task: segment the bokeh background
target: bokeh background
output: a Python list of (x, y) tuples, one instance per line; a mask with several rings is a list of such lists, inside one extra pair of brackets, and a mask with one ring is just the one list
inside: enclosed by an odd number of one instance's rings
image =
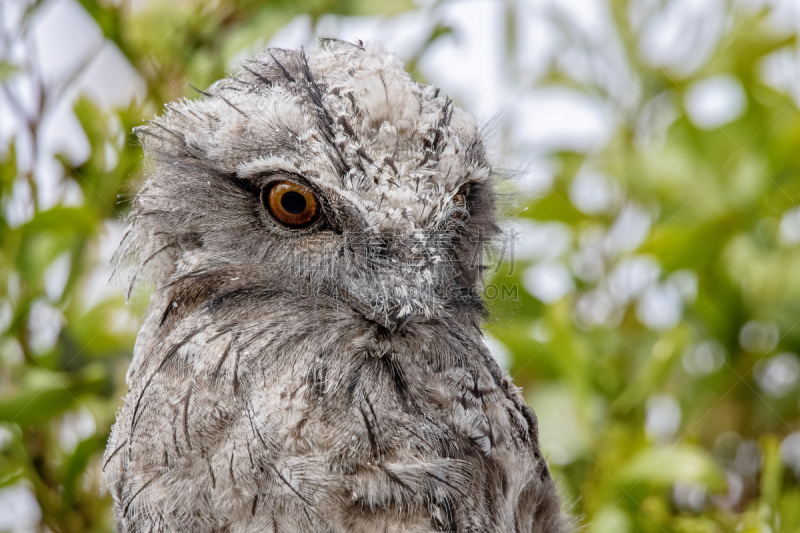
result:
[(800, 4), (795, 0), (446, 0), (415, 3), (411, 0), (176, 0), (1, 0), (0, 13), (0, 531), (111, 532), (111, 500), (100, 475), (104, 445), (126, 389), (124, 378), (146, 298), (126, 306), (120, 289), (109, 285), (111, 256), (123, 229), (122, 219), (141, 180), (142, 158), (131, 129), (158, 112), (167, 100), (197, 97), (189, 83), (201, 89), (233, 69), (238, 61), (265, 46), (314, 48), (318, 36), (384, 41), (419, 81), (437, 84), (484, 123), (500, 173), (501, 211), (510, 246), (492, 251), (491, 285), (507, 290), (492, 293), (486, 343), (519, 384), (539, 416), (542, 443), (572, 513), (590, 533), (665, 532), (800, 532), (800, 161)]

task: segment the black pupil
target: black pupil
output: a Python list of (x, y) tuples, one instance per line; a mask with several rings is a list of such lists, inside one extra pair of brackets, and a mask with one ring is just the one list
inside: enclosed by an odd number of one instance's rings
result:
[(302, 194), (294, 191), (288, 191), (281, 196), (280, 203), (284, 210), (291, 214), (299, 214), (306, 210), (307, 205), (306, 200)]

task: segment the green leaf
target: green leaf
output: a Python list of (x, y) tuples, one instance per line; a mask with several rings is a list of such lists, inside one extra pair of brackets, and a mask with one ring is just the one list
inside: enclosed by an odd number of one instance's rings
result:
[(0, 421), (13, 422), (20, 425), (34, 424), (49, 420), (68, 410), (77, 403), (80, 396), (86, 394), (99, 392), (105, 380), (104, 372), (100, 366), (91, 366), (82, 371), (74, 373), (50, 373), (33, 369), (28, 372), (31, 384), (23, 387), (15, 394), (8, 398), (0, 399)]
[(762, 469), (760, 482), (761, 500), (762, 505), (761, 510), (764, 518), (774, 522), (779, 522), (777, 513), (782, 489), (784, 474), (784, 466), (781, 458), (780, 449), (780, 439), (774, 435), (764, 435), (760, 440), (760, 446), (762, 453)]
[(616, 479), (623, 485), (635, 485), (642, 483), (651, 486), (669, 486), (679, 481), (703, 483), (713, 491), (719, 491), (725, 487), (724, 474), (721, 468), (704, 449), (696, 446), (681, 444), (671, 446), (664, 445), (645, 449), (637, 454), (629, 461), (622, 466)]
[(631, 530), (631, 520), (627, 513), (618, 507), (609, 505), (601, 508), (593, 517), (592, 523), (589, 529), (589, 533), (629, 533)]
[(96, 223), (96, 217), (92, 211), (84, 207), (68, 207), (58, 206), (51, 209), (37, 213), (28, 223), (23, 226), (24, 230), (31, 232), (35, 232), (48, 231), (60, 233), (69, 232), (81, 234), (89, 234), (93, 233)]
[(102, 453), (105, 447), (107, 440), (107, 435), (100, 436), (96, 435), (82, 441), (78, 444), (70, 457), (65, 461), (63, 469), (63, 476), (64, 498), (66, 502), (74, 502), (80, 490), (80, 486), (81, 478), (91, 458), (95, 454)]
[(6, 486), (14, 483), (22, 476), (26, 457), (21, 434), (18, 427), (12, 424), (0, 424), (0, 487)]
[(0, 82), (4, 81), (12, 76), (18, 71), (18, 67), (11, 63), (4, 61), (0, 61)]
[(325, 11), (329, 13), (352, 16), (394, 15), (414, 8), (414, 4), (408, 0), (382, 0), (380, 3), (373, 0), (339, 0), (329, 5), (325, 6)]

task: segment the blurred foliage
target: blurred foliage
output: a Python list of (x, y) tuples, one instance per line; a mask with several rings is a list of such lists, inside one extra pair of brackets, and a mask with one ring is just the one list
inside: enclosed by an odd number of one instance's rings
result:
[[(610, 2), (623, 52), (638, 82), (629, 89), (641, 92), (634, 107), (624, 109), (602, 83), (569, 74), (570, 69), (555, 64), (544, 83), (565, 86), (608, 103), (623, 117), (610, 144), (597, 154), (556, 153), (556, 178), (535, 202), (519, 204), (515, 215), (530, 222), (566, 224), (574, 241), (558, 260), (574, 272), (575, 291), (547, 304), (526, 295), (511, 312), (500, 302), (489, 330), (513, 350), (512, 376), (526, 388), (528, 401), (539, 414), (543, 442), (564, 491), (591, 532), (660, 531), (693, 532), (751, 531), (780, 532), (800, 531), (798, 464), (783, 465), (795, 439), (781, 440), (798, 429), (800, 396), (792, 366), (800, 349), (800, 250), (795, 242), (781, 242), (779, 226), (800, 201), (800, 113), (790, 97), (766, 85), (761, 74), (765, 56), (779, 50), (794, 50), (795, 36), (776, 31), (767, 21), (767, 12), (729, 11), (727, 32), (707, 62), (689, 74), (657, 66), (640, 46), (641, 33), (630, 26), (627, 1)], [(731, 74), (741, 82), (746, 98), (744, 114), (720, 128), (700, 129), (684, 110), (694, 83), (719, 74)], [(649, 232), (630, 249), (621, 251), (608, 244), (624, 210), (635, 205), (650, 216)], [(613, 198), (601, 212), (584, 213), (574, 204), (576, 179), (589, 172), (600, 173)], [(647, 289), (672, 295), (681, 290), (680, 280), (689, 280), (688, 294), (676, 302), (681, 313), (668, 323), (647, 325)], [(666, 103), (666, 123), (653, 139), (643, 139), (643, 119), (653, 119), (653, 106)], [(524, 283), (528, 271), (517, 264), (511, 277), (501, 268), (492, 283)], [(772, 390), (754, 377), (770, 371), (789, 382), (786, 389)], [(656, 277), (634, 290), (644, 260)], [(673, 429), (658, 428), (678, 414)], [(601, 52), (585, 52), (599, 63)]]
[[(590, 532), (787, 532), (800, 530), (800, 436), (791, 440), (799, 422), (800, 390), (790, 375), (800, 349), (800, 246), (780, 238), (780, 227), (800, 198), (800, 113), (790, 97), (765, 84), (759, 73), (765, 56), (795, 44), (793, 36), (776, 33), (765, 21), (765, 14), (730, 10), (726, 32), (709, 60), (689, 73), (654, 65), (640, 46), (641, 31), (631, 25), (627, 1), (609, 3), (620, 45), (640, 93), (633, 104), (625, 104), (596, 77), (579, 75), (558, 61), (533, 86), (565, 86), (610, 104), (621, 117), (612, 142), (589, 155), (570, 152), (550, 154), (557, 175), (535, 199), (516, 201), (509, 215), (518, 222), (566, 229), (571, 241), (557, 258), (522, 257), (497, 269), (490, 283), (529, 287), (532, 269), (546, 262), (569, 269), (572, 290), (546, 304), (522, 289), (515, 300), (494, 299), (488, 331), (513, 353), (512, 374), (539, 415), (543, 443), (568, 503)], [(41, 508), (43, 527), (55, 532), (111, 531), (111, 501), (100, 476), (104, 443), (126, 390), (124, 379), (144, 302), (125, 307), (121, 294), (88, 304), (86, 294), (98, 290), (92, 280), (107, 271), (102, 243), (110, 222), (124, 214), (141, 172), (141, 153), (130, 130), (170, 101), (222, 77), (236, 57), (265, 45), (271, 34), (299, 15), (390, 15), (414, 8), (410, 1), (328, 0), (278, 1), (235, 0), (122, 3), (79, 0), (109, 39), (116, 44), (146, 82), (147, 96), (127, 109), (110, 110), (80, 98), (74, 108), (91, 146), (91, 156), (77, 167), (59, 154), (65, 177), (80, 186), (83, 202), (40, 209), (34, 172), (18, 166), (18, 143), (5, 147), (0, 164), (0, 190), (5, 207), (15, 187), (29, 188), (33, 213), (21, 226), (0, 220), (0, 488), (20, 484), (31, 488)], [(734, 75), (745, 89), (746, 107), (741, 117), (717, 129), (699, 129), (683, 111), (694, 82), (722, 73)], [(602, 210), (586, 213), (575, 199), (575, 189), (588, 170), (602, 175), (610, 199)], [(631, 247), (614, 248), (609, 241), (631, 207), (648, 216), (644, 236)], [(647, 303), (660, 294), (679, 307), (679, 316), (656, 324), (647, 318)], [(523, 53), (514, 43), (517, 2), (507, 2), (508, 64)], [(452, 32), (437, 24), (409, 64), (411, 72), (431, 42)], [(0, 84), (30, 67), (0, 61)], [(647, 283), (620, 297), (636, 280), (635, 266), (650, 265)], [(605, 52), (573, 38), (565, 26), (566, 42), (590, 56)], [(34, 137), (48, 105), (44, 99), (26, 125)], [(56, 263), (67, 273), (62, 287), (52, 281)], [(51, 343), (41, 323), (58, 324)], [(58, 89), (41, 85), (42, 94), (59, 98)], [(653, 109), (668, 117), (660, 129)], [(41, 3), (33, 2), (25, 18), (34, 16)]]

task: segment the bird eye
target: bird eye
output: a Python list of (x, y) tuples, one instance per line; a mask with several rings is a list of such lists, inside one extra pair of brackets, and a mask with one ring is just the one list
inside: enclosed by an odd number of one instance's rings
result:
[(262, 204), (277, 221), (290, 228), (297, 229), (308, 227), (319, 219), (319, 204), (314, 194), (309, 188), (294, 182), (282, 180), (271, 183), (262, 189), (261, 198)]
[(461, 218), (465, 218), (467, 211), (467, 194), (465, 190), (461, 190), (452, 197), (452, 201), (456, 208), (454, 212), (454, 216)]

